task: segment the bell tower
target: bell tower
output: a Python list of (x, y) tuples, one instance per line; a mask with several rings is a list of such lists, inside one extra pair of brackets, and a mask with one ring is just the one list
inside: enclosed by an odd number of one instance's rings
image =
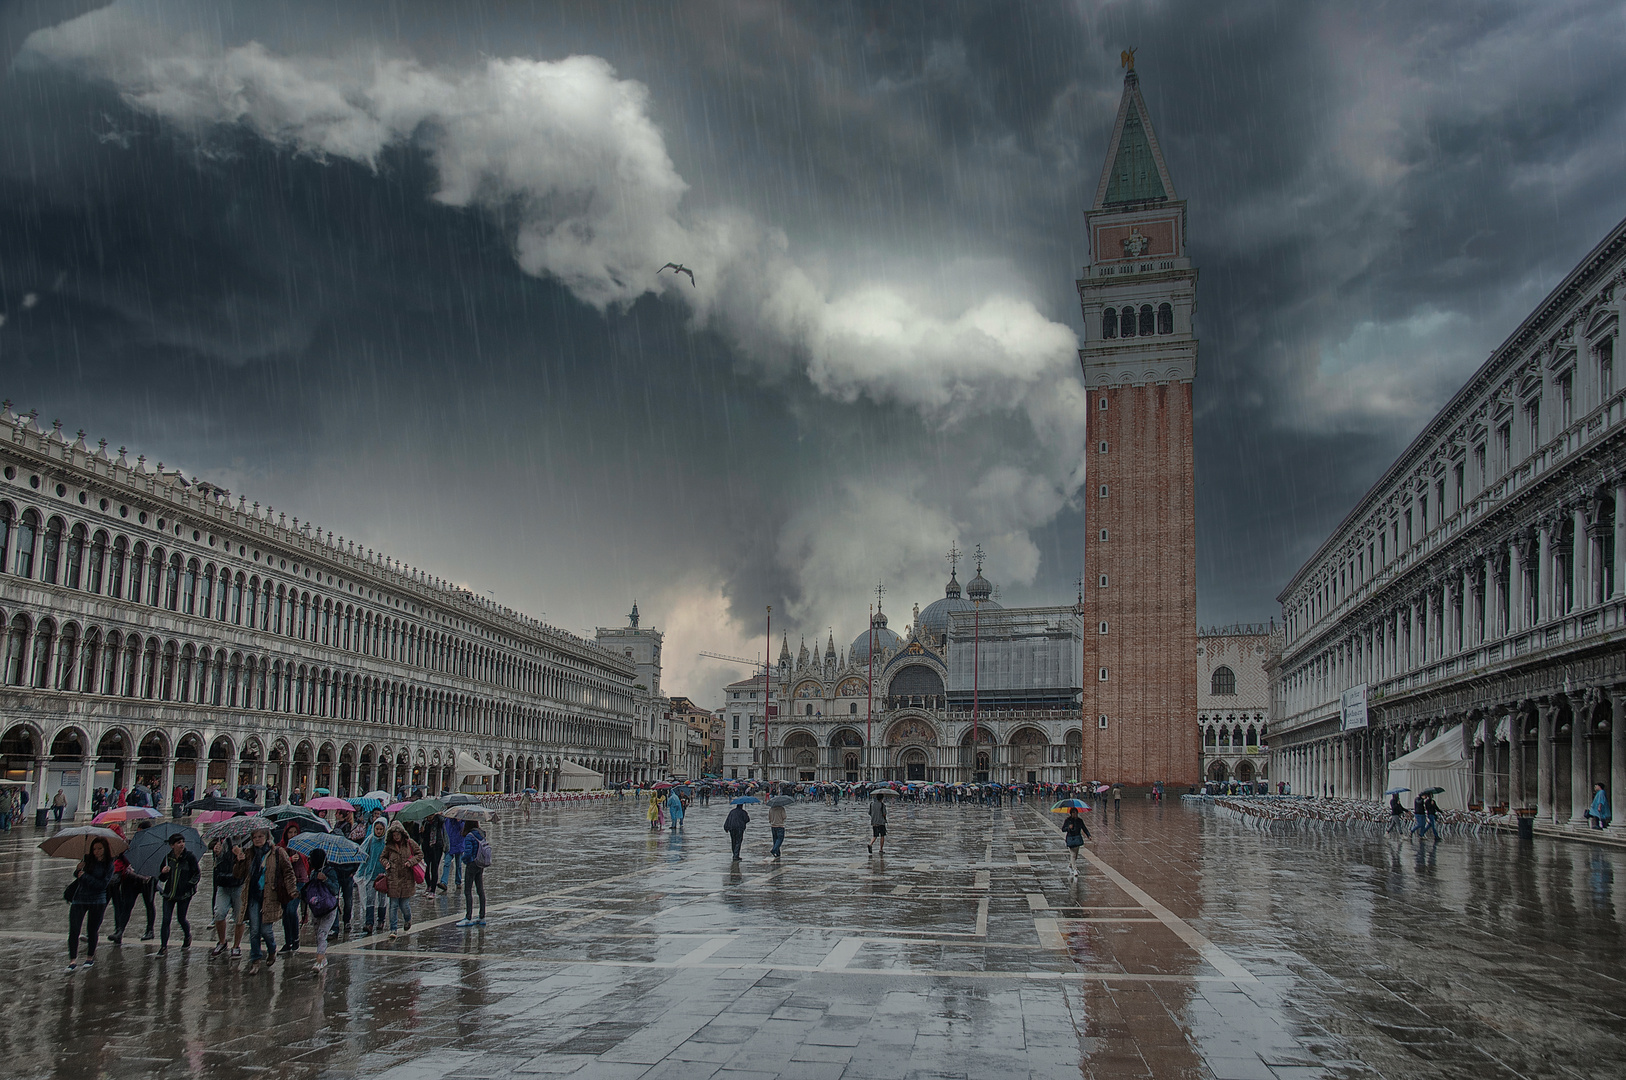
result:
[(1155, 134), (1129, 51), (1124, 53), (1124, 88), (1093, 204), (1086, 216), (1091, 261), (1077, 283), (1085, 324), (1080, 357), (1088, 396), (1085, 573), (1086, 626), (1083, 721), (1084, 777), (1135, 785), (1196, 783), (1199, 779), (1196, 678), (1195, 546), (1192, 396), (1198, 346), (1193, 325), (1197, 273), (1187, 253), (1186, 204), (1178, 198)]

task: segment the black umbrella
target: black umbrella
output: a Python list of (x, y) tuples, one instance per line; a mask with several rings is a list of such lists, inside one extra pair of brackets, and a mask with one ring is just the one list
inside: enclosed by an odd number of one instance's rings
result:
[(134, 873), (143, 877), (156, 877), (161, 866), (170, 851), (172, 837), (179, 834), (185, 840), (187, 849), (200, 859), (205, 851), (197, 829), (172, 822), (164, 822), (152, 826), (137, 833), (124, 854)]
[(254, 812), (259, 810), (258, 803), (217, 794), (212, 794), (185, 804), (185, 810), (192, 811)]

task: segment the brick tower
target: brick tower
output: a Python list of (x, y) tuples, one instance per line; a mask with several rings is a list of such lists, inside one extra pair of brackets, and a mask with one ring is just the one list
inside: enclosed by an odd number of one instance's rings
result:
[(1196, 703), (1195, 547), (1192, 402), (1197, 346), (1192, 324), (1197, 273), (1187, 255), (1185, 203), (1177, 198), (1128, 54), (1124, 88), (1103, 169), (1087, 221), (1091, 262), (1077, 283), (1084, 316), (1084, 347), (1079, 351), (1088, 395), (1088, 466), (1086, 521), (1083, 770), (1085, 778), (1136, 785), (1196, 783), (1200, 771)]

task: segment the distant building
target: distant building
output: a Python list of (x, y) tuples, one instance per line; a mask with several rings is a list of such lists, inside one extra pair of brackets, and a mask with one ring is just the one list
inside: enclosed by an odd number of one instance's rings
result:
[(1270, 684), (1266, 666), (1271, 656), (1272, 628), (1264, 624), (1237, 625), (1199, 629), (1197, 653), (1197, 723), (1201, 741), (1201, 763), (1203, 779), (1214, 782), (1254, 783), (1270, 779), (1268, 731), (1270, 712)]
[(637, 719), (633, 741), (634, 756), (638, 764), (635, 780), (661, 779), (672, 771), (674, 758), (671, 724), (668, 718), (668, 703), (661, 693), (661, 655), (663, 635), (659, 630), (642, 626), (638, 607), (635, 601), (626, 626), (617, 628), (597, 627), (595, 638), (601, 648), (620, 655), (633, 665), (633, 706)]
[(671, 773), (695, 780), (705, 774), (711, 736), (711, 726), (715, 719), (712, 713), (697, 706), (688, 697), (674, 696), (669, 700), (668, 718), (671, 725)]
[(724, 704), (721, 713), (724, 719), (721, 775), (727, 778), (756, 778), (759, 774), (759, 741), (766, 712), (765, 686), (763, 676), (730, 682), (723, 689)]

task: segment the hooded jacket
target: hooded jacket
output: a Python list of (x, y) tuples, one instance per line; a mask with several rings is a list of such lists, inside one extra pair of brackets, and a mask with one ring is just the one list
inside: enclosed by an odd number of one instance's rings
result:
[(743, 805), (734, 805), (725, 819), (724, 826), (725, 832), (734, 833), (743, 833), (750, 820), (749, 816), (746, 812)]

